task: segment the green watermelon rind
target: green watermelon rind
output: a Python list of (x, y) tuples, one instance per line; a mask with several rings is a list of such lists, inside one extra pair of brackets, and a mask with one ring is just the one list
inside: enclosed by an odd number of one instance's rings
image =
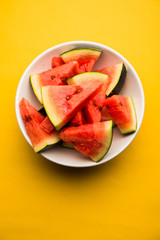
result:
[[(113, 137), (113, 126), (112, 128), (113, 121), (112, 120), (106, 121), (104, 122), (105, 126), (105, 130), (104, 130), (106, 134), (106, 141), (105, 143), (105, 140), (103, 142), (105, 146), (103, 150), (104, 151), (100, 151), (99, 154), (98, 154), (94, 156), (90, 156), (90, 157), (93, 161), (97, 163), (98, 162), (102, 160), (103, 158), (108, 152), (111, 146), (112, 141)], [(110, 137), (109, 135), (110, 132)], [(108, 142), (107, 143), (106, 145), (106, 142)], [(109, 136), (109, 140), (108, 138)]]
[(98, 49), (88, 48), (74, 48), (76, 49), (72, 49), (62, 53), (63, 54), (60, 54), (61, 57), (65, 63), (75, 60), (90, 58), (92, 59), (93, 58), (97, 60), (99, 57), (102, 51)]
[(107, 81), (108, 79), (108, 75), (104, 73), (96, 72), (83, 72), (85, 73), (81, 73), (74, 76), (68, 79), (67, 78), (67, 83), (70, 85), (74, 84), (83, 83), (83, 81), (85, 82), (87, 80), (100, 80)]
[(42, 104), (41, 89), (41, 87), (40, 74), (36, 73), (38, 74), (29, 75), (31, 76), (29, 77), (32, 88), (35, 95), (41, 104)]
[(71, 144), (67, 143), (63, 141), (62, 143), (62, 147), (72, 149), (74, 149), (74, 146)]
[(125, 134), (129, 134), (135, 132), (137, 128), (137, 118), (136, 111), (132, 97), (127, 97), (128, 103), (128, 105), (131, 111), (132, 116), (131, 117), (132, 121), (133, 119), (133, 124), (128, 125), (126, 128), (121, 126), (121, 128), (117, 123), (117, 126), (119, 129), (121, 133), (125, 135)]
[(106, 96), (110, 96), (116, 94), (116, 95), (119, 94), (124, 84), (126, 76), (127, 71), (125, 66), (124, 63), (122, 63), (115, 65), (115, 67), (116, 71), (113, 77), (112, 82), (109, 86), (106, 92)]
[(42, 143), (40, 143), (35, 146), (33, 146), (33, 148), (36, 153), (46, 151), (48, 149), (49, 149), (59, 142), (60, 140), (58, 133), (54, 132), (54, 135), (52, 135), (46, 139), (43, 139), (45, 140), (40, 142)]
[[(61, 127), (60, 123), (58, 126), (59, 121), (59, 117), (57, 117), (56, 113), (54, 116), (54, 122), (53, 120), (51, 116), (50, 117), (50, 112), (51, 112), (50, 108), (52, 108), (52, 112), (56, 112), (55, 111), (53, 104), (52, 106), (49, 104), (47, 104), (49, 107), (46, 107), (46, 101), (47, 102), (49, 102), (49, 97), (47, 93), (47, 90), (48, 86), (45, 86), (41, 88), (42, 103), (44, 107), (46, 113), (52, 123), (57, 131), (59, 131), (59, 130)], [(44, 99), (44, 94), (45, 96), (45, 102)]]

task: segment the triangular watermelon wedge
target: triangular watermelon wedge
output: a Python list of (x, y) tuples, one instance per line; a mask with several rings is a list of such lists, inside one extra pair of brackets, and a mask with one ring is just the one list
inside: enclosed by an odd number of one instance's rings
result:
[(86, 123), (86, 121), (83, 115), (82, 110), (79, 110), (76, 114), (73, 119), (71, 119), (70, 123), (69, 121), (69, 126), (78, 126), (82, 125)]
[(54, 56), (52, 59), (52, 68), (53, 68), (63, 65), (64, 63), (61, 57), (57, 56)]
[(40, 127), (46, 131), (48, 133), (52, 132), (54, 130), (54, 126), (53, 125), (49, 119), (47, 115), (44, 120), (41, 122)]
[(85, 105), (86, 101), (93, 97), (100, 89), (102, 85), (102, 81), (96, 82), (98, 81), (93, 81), (89, 82), (85, 83), (87, 84), (74, 85), (68, 86), (70, 85), (60, 86), (46, 86), (42, 87), (42, 99), (44, 107), (50, 120), (53, 124), (55, 126), (56, 130), (60, 130), (66, 123), (74, 117), (77, 112), (78, 111)]
[[(20, 113), (25, 126), (26, 131), (32, 144), (33, 148), (35, 152), (39, 152), (46, 149), (47, 148), (51, 147), (55, 144), (60, 141), (58, 134), (55, 130), (53, 126), (50, 132), (49, 132), (47, 126), (46, 128), (42, 127), (43, 120), (44, 122), (46, 118), (34, 108), (34, 107), (27, 99), (23, 98), (22, 98), (19, 104)], [(47, 128), (47, 132), (46, 130)]]
[(121, 95), (113, 95), (112, 97), (108, 97), (105, 102), (106, 110), (107, 110), (109, 114), (115, 122), (117, 126), (122, 134), (128, 134), (136, 131), (137, 127), (137, 118), (135, 109), (133, 101), (131, 97), (125, 97)]
[(112, 121), (107, 121), (105, 122), (101, 122), (89, 124), (82, 125), (77, 127), (72, 127), (64, 128), (61, 130), (59, 135), (62, 140), (68, 144), (71, 144), (77, 150), (85, 155), (89, 157), (94, 161), (96, 162), (100, 161), (103, 157), (108, 151), (111, 145), (112, 139)]

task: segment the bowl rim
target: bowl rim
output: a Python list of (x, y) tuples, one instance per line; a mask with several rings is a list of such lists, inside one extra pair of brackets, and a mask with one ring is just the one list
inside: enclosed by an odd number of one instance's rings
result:
[[(143, 87), (140, 79), (136, 71), (128, 60), (124, 57), (118, 52), (112, 48), (103, 44), (91, 41), (84, 41), (79, 40), (77, 41), (70, 41), (61, 43), (49, 48), (41, 53), (31, 62), (23, 73), (18, 84), (17, 91), (16, 89), (15, 104), (15, 108), (16, 118), (20, 129), (25, 139), (28, 141), (26, 138), (26, 133), (24, 132), (24, 128), (20, 121), (19, 114), (19, 98), (18, 100), (19, 93), (21, 86), (23, 83), (23, 77), (27, 72), (41, 57), (46, 55), (50, 52), (54, 50), (65, 46), (65, 47), (69, 45), (78, 45), (83, 44), (81, 45), (87, 44), (94, 48), (104, 48), (108, 51), (117, 56), (124, 62), (127, 63), (127, 64), (134, 74), (138, 81), (138, 86), (139, 84), (142, 100), (141, 104), (142, 106), (142, 110), (139, 121), (138, 120), (136, 132), (134, 133), (134, 137), (130, 139), (129, 140), (125, 146), (125, 147), (120, 150), (117, 155), (116, 155), (112, 157), (112, 156), (108, 159), (104, 161), (100, 161), (96, 163), (94, 162), (89, 163), (91, 164), (74, 165), (66, 164), (62, 162), (55, 161), (43, 155), (43, 151), (42, 153), (39, 153), (46, 159), (60, 165), (68, 167), (74, 167), (78, 168), (89, 167), (97, 166), (107, 162), (116, 157), (124, 151), (130, 144), (136, 136), (139, 130), (142, 123), (144, 117), (145, 105), (145, 97)], [(90, 47), (85, 47), (88, 48)], [(29, 143), (31, 146), (30, 142)]]

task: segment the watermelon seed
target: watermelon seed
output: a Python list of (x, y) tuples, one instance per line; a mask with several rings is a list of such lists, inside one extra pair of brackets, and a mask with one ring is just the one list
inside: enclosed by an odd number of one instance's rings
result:
[(69, 100), (70, 98), (69, 94), (66, 98), (66, 100)]
[(98, 106), (97, 105), (94, 101), (93, 104), (94, 106)]
[(51, 76), (51, 79), (54, 79), (54, 76)]
[(102, 110), (102, 106), (99, 106), (99, 110), (101, 111)]
[(81, 89), (79, 89), (75, 92), (78, 93), (82, 92), (81, 91)]
[(110, 108), (111, 108), (110, 105), (107, 104), (107, 107)]
[(28, 123), (31, 119), (32, 120), (31, 116), (27, 117), (26, 115), (26, 120)]
[(63, 77), (62, 82), (66, 82), (66, 80), (68, 79), (64, 78)]
[(122, 103), (120, 102), (119, 103), (122, 107)]

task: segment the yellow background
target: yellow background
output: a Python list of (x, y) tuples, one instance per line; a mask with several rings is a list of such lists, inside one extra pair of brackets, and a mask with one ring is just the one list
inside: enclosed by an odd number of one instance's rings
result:
[[(95, 240), (99, 239), (118, 240), (160, 240), (160, 166), (159, 126), (160, 66), (160, 0), (84, 0), (78, 1), (66, 0), (20, 0), (3, 0), (0, 5), (0, 69), (0, 81), (1, 85), (0, 102), (1, 117), (0, 124), (1, 131), (0, 140), (0, 240), (27, 240), (32, 239), (36, 240), (89, 239)], [(18, 83), (25, 69), (35, 57), (50, 47), (60, 43), (74, 40), (85, 40), (98, 42), (108, 46), (119, 52), (130, 61), (141, 79), (145, 94), (145, 113), (143, 122), (139, 132), (129, 147), (115, 159), (97, 167), (85, 169), (76, 169), (59, 166), (34, 153), (32, 149), (24, 138), (18, 126), (15, 114), (15, 96)]]

